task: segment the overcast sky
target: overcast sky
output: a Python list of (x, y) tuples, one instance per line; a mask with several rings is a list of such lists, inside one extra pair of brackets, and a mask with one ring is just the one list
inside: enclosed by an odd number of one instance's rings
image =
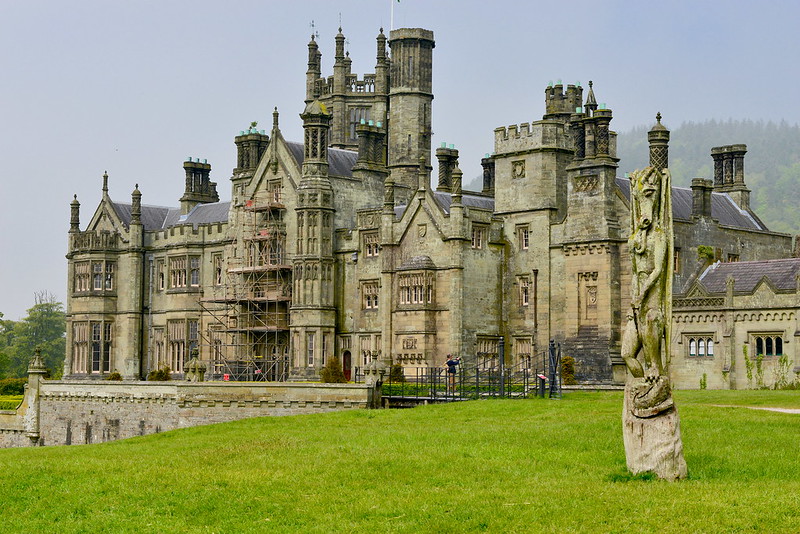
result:
[[(47, 290), (66, 302), (66, 250), (70, 200), (78, 194), (83, 229), (99, 202), (103, 171), (108, 170), (111, 198), (127, 203), (137, 182), (145, 204), (177, 206), (184, 187), (182, 163), (187, 156), (208, 158), (223, 201), (230, 198), (229, 180), (235, 157), (233, 137), (255, 119), (268, 130), (274, 105), (279, 108), (284, 137), (300, 141), (310, 22), (316, 22), (325, 76), (332, 74), (334, 38), (341, 19), (355, 73), (375, 72), (375, 35), (391, 26), (391, 0), (287, 1), (72, 1), (0, 0), (0, 267), (0, 310), (7, 319), (20, 319), (33, 303), (35, 291)], [(714, 118), (800, 121), (800, 107), (797, 102), (800, 1), (553, 1), (402, 0), (394, 3), (394, 27), (422, 27), (435, 31), (434, 70), (433, 147), (445, 141), (460, 149), (460, 165), (467, 181), (480, 173), (479, 158), (493, 150), (493, 128), (542, 118), (543, 94), (549, 81), (593, 83), (597, 98), (615, 112), (612, 127), (620, 132), (652, 121), (659, 110), (667, 126)]]

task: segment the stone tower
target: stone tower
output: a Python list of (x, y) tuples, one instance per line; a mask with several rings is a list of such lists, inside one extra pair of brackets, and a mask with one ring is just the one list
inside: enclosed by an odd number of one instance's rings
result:
[(391, 64), (389, 98), (389, 116), (388, 167), (396, 184), (407, 187), (412, 191), (416, 190), (420, 158), (424, 158), (425, 167), (431, 170), (431, 110), (433, 97), (432, 88), (432, 52), (435, 45), (433, 31), (417, 28), (396, 29), (390, 32), (389, 44), (391, 51)]
[(298, 188), (296, 251), (293, 261), (294, 279), (290, 327), (292, 338), (295, 378), (315, 378), (326, 359), (333, 352), (335, 325), (334, 286), (333, 223), (334, 216), (333, 191), (328, 173), (328, 142), (331, 116), (324, 103), (314, 100), (308, 104), (301, 116), (304, 122), (304, 158), (302, 166), (302, 175)]

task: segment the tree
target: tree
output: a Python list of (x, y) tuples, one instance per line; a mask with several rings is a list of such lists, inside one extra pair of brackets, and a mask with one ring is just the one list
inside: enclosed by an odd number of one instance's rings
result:
[(2, 319), (3, 315), (0, 311), (0, 378), (10, 377), (10, 362), (9, 349), (13, 339), (14, 321)]
[[(27, 310), (28, 315), (18, 322), (3, 321), (3, 328), (0, 332), (0, 351), (4, 352), (6, 361), (5, 374), (14, 377), (22, 377), (26, 375), (29, 362), (35, 348), (40, 347), (45, 364), (53, 377), (60, 377), (63, 371), (63, 364), (65, 357), (65, 314), (62, 303), (57, 301), (54, 295), (46, 291), (35, 292), (35, 305)], [(13, 327), (10, 332), (6, 332), (7, 323), (12, 323)], [(6, 348), (2, 348), (3, 337), (7, 342)], [(4, 358), (0, 355), (0, 365)]]

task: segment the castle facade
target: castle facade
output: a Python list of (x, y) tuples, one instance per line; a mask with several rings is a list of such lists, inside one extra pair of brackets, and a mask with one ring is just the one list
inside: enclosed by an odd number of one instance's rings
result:
[[(133, 381), (165, 366), (178, 377), (195, 348), (211, 379), (252, 380), (315, 380), (328, 359), (338, 355), (348, 376), (374, 359), (410, 367), (442, 364), (449, 353), (461, 355), (465, 361), (492, 366), (502, 352), (507, 366), (525, 365), (554, 338), (575, 360), (578, 380), (621, 384), (626, 374), (619, 347), (629, 301), (630, 270), (627, 250), (629, 181), (619, 173), (612, 111), (597, 103), (593, 87), (557, 83), (546, 88), (543, 119), (495, 129), (493, 153), (482, 159), (483, 183), (481, 191), (465, 191), (455, 146), (431, 147), (433, 32), (409, 27), (378, 34), (375, 74), (352, 75), (341, 29), (337, 36), (332, 76), (322, 77), (320, 50), (313, 36), (309, 46), (302, 143), (283, 139), (276, 109), (270, 131), (248, 128), (235, 137), (237, 164), (230, 178), (232, 200), (221, 202), (207, 162), (189, 158), (184, 164), (185, 192), (176, 208), (146, 206), (137, 185), (128, 203), (111, 200), (105, 175), (100, 204), (83, 230), (77, 198), (72, 202), (68, 260), (66, 377), (103, 378), (116, 371)], [(697, 246), (709, 246), (716, 259), (730, 262), (791, 257), (792, 237), (770, 231), (750, 208), (744, 172), (744, 144), (713, 148), (715, 180), (693, 180), (691, 189), (673, 188), (675, 235), (675, 288), (690, 287), (705, 267), (697, 262)], [(649, 133), (651, 166), (668, 167), (669, 131), (658, 121)], [(437, 163), (437, 186), (430, 186), (434, 158)], [(724, 358), (722, 343), (713, 357)]]

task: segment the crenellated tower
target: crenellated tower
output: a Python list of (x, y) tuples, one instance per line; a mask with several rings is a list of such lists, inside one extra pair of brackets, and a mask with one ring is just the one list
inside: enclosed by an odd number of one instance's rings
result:
[(293, 261), (294, 278), (290, 328), (292, 337), (293, 357), (293, 366), (296, 378), (314, 378), (329, 355), (333, 354), (335, 325), (334, 285), (333, 224), (335, 211), (333, 200), (333, 191), (328, 174), (328, 140), (331, 116), (324, 103), (316, 100), (308, 104), (301, 116), (304, 122), (304, 160), (302, 166), (302, 174), (297, 191), (297, 218), (296, 251)]
[(435, 44), (433, 31), (417, 28), (406, 28), (390, 31), (389, 45), (392, 53), (389, 96), (389, 125), (388, 166), (396, 184), (408, 187), (412, 190), (416, 189), (420, 157), (424, 158), (426, 169), (431, 170), (431, 119), (433, 95), (432, 90), (432, 55)]

